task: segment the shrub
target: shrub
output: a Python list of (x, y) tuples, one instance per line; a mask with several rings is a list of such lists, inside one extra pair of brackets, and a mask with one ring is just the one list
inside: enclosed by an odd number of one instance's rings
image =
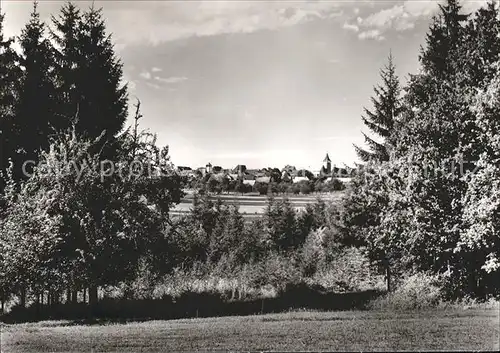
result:
[(301, 182), (300, 185), (300, 193), (301, 193), (305, 195), (310, 194), (313, 190), (312, 183), (308, 182)]
[(300, 185), (298, 184), (290, 184), (288, 188), (288, 193), (292, 193), (292, 194), (296, 195), (300, 194)]
[(328, 189), (330, 191), (341, 191), (345, 189), (346, 188), (344, 183), (340, 180), (336, 178), (331, 178), (333, 179), (329, 182)]
[(276, 253), (271, 253), (267, 258), (253, 266), (254, 270), (253, 277), (251, 281), (251, 285), (257, 287), (264, 287), (269, 285), (280, 291), (284, 289), (287, 284), (299, 282), (301, 277), (299, 269), (295, 257), (290, 253), (284, 255)]
[(320, 228), (309, 233), (301, 250), (301, 268), (303, 276), (311, 276), (317, 271), (318, 267), (324, 262), (325, 258), (325, 253), (323, 244), (324, 242), (325, 230), (324, 228)]
[(388, 293), (384, 296), (373, 301), (369, 306), (374, 309), (399, 310), (408, 310), (423, 309), (435, 307), (438, 305), (442, 296), (442, 290), (438, 283), (438, 278), (424, 273), (417, 273), (403, 279), (393, 292)]
[(326, 232), (323, 239), (324, 245), (325, 261), (323, 266), (319, 266), (317, 271), (312, 278), (314, 282), (326, 288), (335, 292), (346, 292), (372, 290), (381, 290), (385, 289), (384, 279), (373, 271), (367, 258), (362, 250), (352, 247), (342, 249), (333, 244), (329, 244), (330, 232)]
[(269, 185), (266, 183), (256, 182), (253, 187), (253, 191), (257, 192), (261, 195), (267, 195), (268, 193)]

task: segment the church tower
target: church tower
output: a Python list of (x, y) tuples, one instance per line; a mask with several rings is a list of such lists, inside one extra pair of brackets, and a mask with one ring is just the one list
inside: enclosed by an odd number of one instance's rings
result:
[(325, 159), (323, 161), (323, 169), (324, 173), (328, 175), (331, 174), (332, 171), (331, 166), (331, 161), (327, 152)]

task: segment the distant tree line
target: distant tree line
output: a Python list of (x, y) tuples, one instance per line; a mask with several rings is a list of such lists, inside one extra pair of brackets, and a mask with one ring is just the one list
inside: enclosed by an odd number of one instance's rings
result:
[(190, 180), (187, 185), (193, 189), (220, 194), (233, 192), (242, 194), (256, 192), (262, 195), (277, 195), (281, 194), (296, 195), (301, 194), (305, 195), (313, 193), (320, 193), (340, 191), (345, 189), (345, 184), (340, 180), (336, 178), (316, 178), (312, 177), (308, 180), (304, 180), (294, 183), (290, 181), (281, 180), (281, 177), (277, 178), (270, 177), (270, 182), (265, 182), (256, 180), (253, 185), (246, 183), (240, 178), (236, 179), (232, 179), (224, 175), (216, 175), (208, 172), (205, 176), (199, 176)]

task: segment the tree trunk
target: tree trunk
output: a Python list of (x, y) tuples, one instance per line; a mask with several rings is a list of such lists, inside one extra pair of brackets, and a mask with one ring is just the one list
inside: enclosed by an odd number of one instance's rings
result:
[(388, 293), (391, 292), (392, 288), (391, 283), (391, 272), (389, 264), (386, 264), (386, 273), (387, 287), (387, 291)]
[(78, 292), (77, 290), (73, 290), (71, 294), (72, 298), (72, 303), (74, 304), (78, 303)]
[(98, 287), (94, 285), (93, 284), (90, 288), (89, 286), (89, 306), (92, 313), (95, 311), (98, 301)]
[(35, 312), (37, 319), (38, 319), (40, 315), (42, 303), (40, 302), (43, 301), (43, 298), (40, 293), (36, 293), (35, 298), (36, 312)]
[(61, 303), (61, 296), (62, 294), (60, 290), (56, 290), (55, 292), (54, 290), (54, 300), (53, 300), (56, 305)]
[(49, 293), (49, 306), (53, 307), (56, 303), (57, 305), (58, 295), (55, 290), (50, 290)]
[(71, 290), (69, 286), (66, 291), (66, 304), (70, 303), (71, 301)]
[(86, 297), (87, 289), (85, 288), (83, 288), (83, 304), (86, 304)]
[(5, 301), (3, 297), (2, 298), (0, 301), (1, 301), (1, 313), (3, 316), (4, 312), (5, 306)]
[(26, 287), (24, 286), (21, 287), (20, 296), (20, 304), (22, 308), (25, 308), (26, 306)]

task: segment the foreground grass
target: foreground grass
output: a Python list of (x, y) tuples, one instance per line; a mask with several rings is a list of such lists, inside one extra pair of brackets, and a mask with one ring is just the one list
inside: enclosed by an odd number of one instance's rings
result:
[(123, 324), (75, 325), (69, 322), (45, 322), (2, 326), (0, 352), (127, 352), (261, 350), (288, 351), (307, 350), (347, 350), (351, 351), (370, 350), (499, 350), (499, 309), (481, 309), (467, 310), (449, 309), (408, 313), (398, 313), (359, 311), (343, 312), (298, 312), (242, 317), (228, 317), (163, 321), (136, 322)]

